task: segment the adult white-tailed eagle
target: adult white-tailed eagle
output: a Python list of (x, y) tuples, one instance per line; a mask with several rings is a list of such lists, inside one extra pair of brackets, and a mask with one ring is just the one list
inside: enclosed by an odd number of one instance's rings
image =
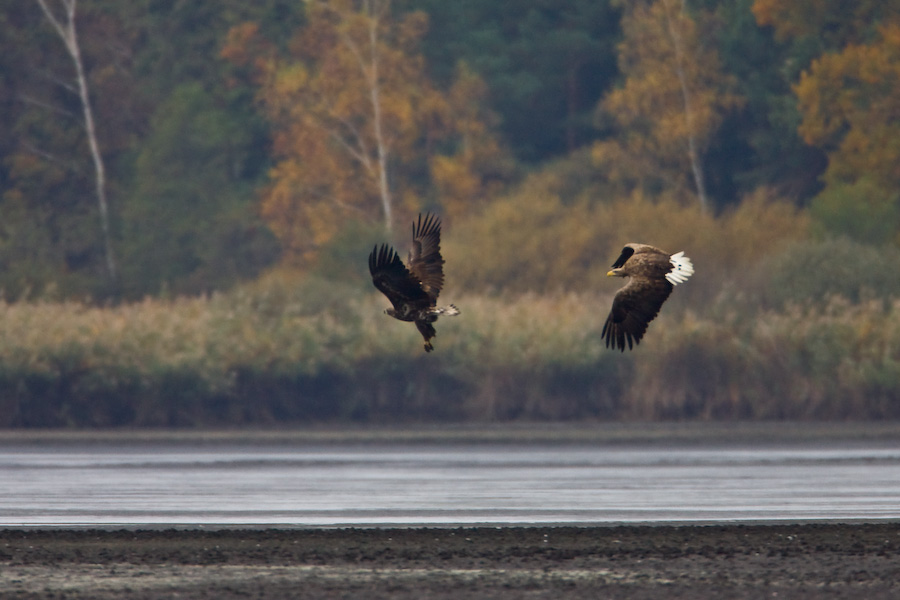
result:
[(681, 252), (671, 255), (657, 248), (644, 244), (628, 243), (606, 276), (629, 277), (630, 281), (615, 294), (611, 311), (600, 334), (605, 338), (607, 347), (619, 348), (623, 353), (627, 344), (629, 349), (640, 342), (649, 324), (657, 315), (661, 307), (676, 285), (687, 280), (694, 272), (692, 261)]
[(433, 350), (431, 339), (437, 335), (432, 323), (441, 315), (454, 316), (459, 314), (459, 310), (453, 305), (437, 307), (436, 302), (444, 282), (443, 267), (444, 261), (440, 253), (440, 243), (441, 223), (438, 217), (427, 213), (424, 218), (421, 213), (412, 228), (413, 240), (406, 266), (391, 246), (384, 244), (375, 247), (369, 256), (369, 268), (374, 284), (390, 301), (393, 307), (385, 310), (386, 314), (402, 321), (414, 322), (425, 340), (424, 348), (427, 353)]

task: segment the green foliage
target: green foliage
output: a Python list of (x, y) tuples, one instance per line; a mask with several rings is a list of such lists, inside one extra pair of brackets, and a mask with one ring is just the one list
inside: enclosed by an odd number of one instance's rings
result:
[(864, 177), (853, 183), (833, 183), (816, 197), (811, 204), (810, 213), (822, 233), (833, 236), (845, 236), (862, 243), (877, 245), (893, 242), (900, 242), (900, 193), (878, 184), (872, 177)]
[[(82, 296), (98, 293), (103, 277), (103, 252), (92, 165), (84, 132), (82, 109), (75, 87), (74, 66), (61, 41), (35, 2), (23, 3), (4, 1), (0, 6), (3, 17), (0, 27), (0, 69), (3, 74), (0, 82), (0, 175), (0, 285), (9, 298), (39, 294), (51, 287), (63, 295)], [(95, 34), (100, 26), (97, 12), (79, 8), (78, 32), (81, 37), (81, 51), (88, 66), (87, 78), (93, 83), (100, 74), (96, 66), (100, 52)], [(128, 125), (117, 115), (111, 115), (100, 127), (105, 130)], [(107, 73), (101, 83), (116, 89), (122, 80), (113, 73)], [(104, 32), (110, 44), (102, 49), (108, 55), (118, 32), (111, 28)], [(108, 150), (119, 148), (120, 136), (106, 139)], [(121, 93), (122, 100), (127, 101), (128, 93)]]
[(178, 293), (194, 293), (225, 287), (239, 279), (253, 277), (277, 258), (277, 246), (273, 237), (253, 213), (251, 187), (242, 179), (248, 159), (248, 132), (237, 126), (229, 113), (216, 105), (215, 99), (198, 84), (185, 84), (175, 89), (169, 99), (160, 105), (151, 123), (151, 134), (144, 142), (135, 162), (135, 191), (121, 211), (123, 289), (126, 297), (135, 298), (167, 288)]
[(591, 123), (591, 114), (602, 93), (610, 87), (616, 74), (615, 45), (620, 12), (607, 0), (564, 0), (551, 3), (541, 2), (460, 0), (455, 2), (435, 0), (396, 3), (429, 13), (431, 30), (424, 42), (424, 52), (431, 70), (440, 81), (449, 82), (459, 61), (464, 61), (489, 84), (491, 107), (502, 116), (501, 128), (507, 142), (520, 160), (534, 162), (561, 155), (591, 141), (596, 135)]
[(710, 195), (721, 206), (732, 204), (762, 186), (776, 186), (797, 200), (808, 199), (821, 188), (819, 178), (826, 165), (823, 150), (805, 144), (797, 131), (801, 118), (791, 87), (811, 60), (821, 49), (810, 50), (804, 45), (776, 40), (771, 28), (758, 26), (751, 10), (754, 0), (737, 0), (733, 1), (705, 0), (702, 4), (716, 16), (704, 32), (714, 39), (725, 70), (736, 78), (737, 93), (744, 99), (744, 104), (727, 117), (717, 137), (713, 139), (706, 156)]
[(367, 258), (370, 251), (377, 245), (390, 242), (405, 260), (411, 233), (408, 225), (395, 232), (395, 240), (386, 239), (383, 227), (360, 221), (351, 221), (345, 225), (335, 237), (321, 248), (316, 262), (310, 271), (313, 276), (332, 282), (333, 287), (338, 280), (361, 289), (370, 289), (372, 284), (368, 268)]
[[(301, 18), (303, 7), (289, 0), (267, 0), (251, 4), (227, 0), (214, 5), (147, 0), (122, 3), (100, 0), (78, 5), (78, 37), (106, 168), (115, 253), (120, 256), (126, 294), (132, 297), (167, 289), (194, 291), (227, 287), (240, 278), (252, 277), (278, 253), (270, 234), (254, 217), (254, 189), (267, 167), (266, 129), (253, 104), (253, 92), (218, 55), (230, 26), (255, 18), (274, 44), (284, 43), (288, 32)], [(120, 293), (105, 282), (100, 227), (93, 176), (74, 80), (72, 61), (36, 3), (0, 0), (0, 174), (0, 285), (8, 298), (35, 296), (51, 289), (60, 296), (106, 298)]]
[(900, 262), (900, 249), (893, 245), (873, 246), (842, 238), (816, 242), (805, 242), (793, 244), (765, 260), (758, 266), (755, 276), (748, 279), (756, 286), (751, 295), (765, 305), (778, 310), (792, 304), (806, 305), (824, 302), (834, 295), (856, 302), (869, 298), (889, 299), (900, 297), (900, 280), (897, 276), (897, 266)]

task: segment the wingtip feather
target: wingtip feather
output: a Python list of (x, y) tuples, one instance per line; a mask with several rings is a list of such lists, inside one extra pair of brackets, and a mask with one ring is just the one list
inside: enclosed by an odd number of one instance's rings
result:
[(440, 218), (436, 215), (430, 212), (425, 214), (423, 219), (423, 213), (419, 213), (417, 222), (414, 222), (412, 227), (413, 239), (417, 239), (433, 233), (440, 234), (441, 226)]

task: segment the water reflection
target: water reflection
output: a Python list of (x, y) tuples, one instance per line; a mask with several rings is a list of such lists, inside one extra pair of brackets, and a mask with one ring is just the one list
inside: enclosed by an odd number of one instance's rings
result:
[(860, 444), (845, 448), (824, 444), (683, 447), (648, 444), (602, 446), (482, 444), (332, 445), (222, 445), (210, 446), (105, 443), (86, 446), (3, 446), (0, 452), (0, 526), (54, 524), (361, 525), (581, 523), (812, 519), (900, 519), (900, 449)]

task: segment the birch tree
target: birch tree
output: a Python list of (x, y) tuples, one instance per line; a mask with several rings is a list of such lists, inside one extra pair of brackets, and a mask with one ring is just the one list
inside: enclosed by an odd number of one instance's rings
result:
[[(280, 56), (258, 36), (252, 23), (233, 29), (223, 54), (235, 63), (249, 65), (257, 71), (260, 87), (259, 98), (273, 125), (273, 148), (277, 161), (270, 174), (270, 184), (262, 194), (261, 213), (280, 240), (288, 260), (304, 263), (315, 257), (319, 249), (333, 239), (347, 221), (381, 222), (389, 234), (396, 223), (406, 223), (422, 206), (423, 200), (446, 194), (455, 214), (460, 212), (459, 203), (477, 195), (478, 183), (493, 177), (485, 155), (496, 156), (500, 151), (491, 145), (490, 134), (478, 124), (478, 110), (461, 110), (456, 97), (477, 100), (479, 86), (471, 83), (444, 95), (429, 82), (419, 47), (427, 28), (427, 16), (421, 12), (393, 15), (388, 0), (308, 0), (307, 23), (291, 43), (289, 56)], [(448, 185), (447, 177), (467, 177), (477, 173), (462, 186)], [(453, 159), (435, 165), (436, 156)]]
[(422, 59), (414, 51), (427, 23), (423, 13), (412, 13), (399, 20), (392, 19), (388, 0), (308, 0), (307, 23), (297, 35), (288, 56), (275, 56), (250, 24), (233, 30), (223, 54), (232, 61), (253, 63), (259, 72), (260, 100), (273, 126), (273, 149), (277, 161), (270, 174), (271, 183), (263, 193), (261, 212), (283, 245), (289, 258), (305, 260), (331, 239), (347, 219), (368, 220), (380, 218), (388, 232), (394, 224), (399, 180), (391, 175), (391, 167), (409, 154), (421, 128), (423, 106), (434, 100), (435, 92), (424, 82)]
[(95, 174), (95, 187), (100, 217), (107, 273), (110, 280), (116, 279), (116, 267), (111, 243), (106, 186), (105, 167), (98, 140), (85, 70), (77, 35), (76, 18), (77, 0), (60, 0), (63, 17), (58, 16), (50, 7), (47, 0), (36, 0), (47, 19), (59, 36), (73, 62), (75, 68), (76, 88), (82, 109), (84, 126)]
[(639, 0), (627, 3), (622, 23), (624, 39), (619, 48), (619, 66), (626, 78), (623, 87), (612, 91), (600, 104), (601, 113), (609, 122), (614, 136), (595, 145), (593, 153), (598, 164), (607, 171), (609, 178), (631, 189), (640, 189), (654, 195), (665, 193), (679, 197), (694, 196), (703, 212), (708, 211), (711, 203), (706, 193), (703, 154), (709, 141), (721, 122), (725, 113), (740, 102), (731, 91), (735, 83), (722, 69), (715, 49), (704, 44), (695, 21), (687, 11), (684, 0)]

